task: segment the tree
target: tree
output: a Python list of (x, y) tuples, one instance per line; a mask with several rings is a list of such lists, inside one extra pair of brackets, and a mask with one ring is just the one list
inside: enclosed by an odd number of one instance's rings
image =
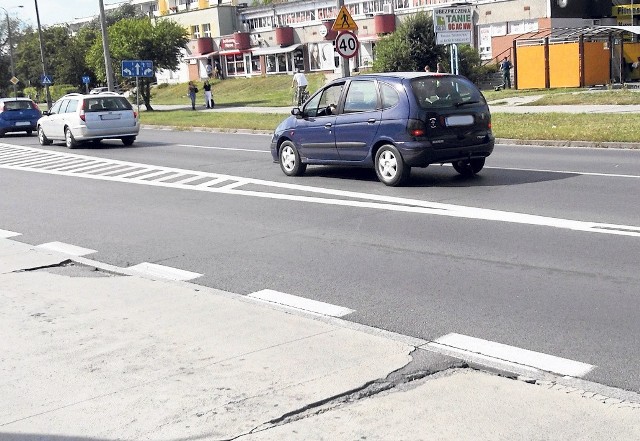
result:
[(427, 64), (434, 72), (437, 62), (442, 62), (446, 64), (446, 50), (444, 46), (435, 44), (435, 39), (433, 19), (424, 12), (419, 12), (405, 20), (395, 32), (379, 40), (375, 48), (375, 59), (373, 65), (375, 71), (389, 72), (396, 71), (422, 71)]
[[(128, 18), (120, 21), (108, 28), (108, 34), (111, 50), (111, 56), (114, 66), (120, 66), (122, 60), (153, 60), (155, 70), (161, 69), (176, 70), (180, 63), (181, 50), (188, 43), (189, 39), (186, 29), (177, 23), (170, 20), (159, 20), (155, 26), (149, 18)], [(86, 57), (87, 63), (94, 71), (99, 78), (106, 79), (101, 36), (98, 36)], [(151, 78), (140, 78), (140, 88), (138, 92), (142, 98), (147, 110), (153, 110), (151, 106)], [(114, 72), (120, 75), (120, 68), (114, 68)]]
[[(14, 67), (17, 60), (17, 47), (27, 29), (22, 21), (9, 15), (9, 23), (11, 35), (11, 39), (12, 47), (9, 46), (9, 35), (6, 17), (4, 11), (0, 11), (0, 96), (9, 96), (10, 93), (13, 93), (13, 85), (8, 81), (11, 77), (11, 52), (13, 52)], [(25, 87), (22, 81), (16, 85), (20, 88)], [(19, 75), (16, 69), (16, 76), (21, 79)]]
[[(54, 26), (42, 29), (43, 38), (48, 69), (47, 75), (52, 75), (56, 84), (71, 84), (80, 87), (82, 76), (85, 70), (84, 56), (85, 48), (78, 44), (74, 38), (70, 36), (66, 27), (62, 26)], [(20, 74), (19, 78), (26, 83), (40, 84), (40, 78), (43, 73), (41, 58), (39, 34), (31, 29), (21, 40), (16, 51), (16, 69)]]

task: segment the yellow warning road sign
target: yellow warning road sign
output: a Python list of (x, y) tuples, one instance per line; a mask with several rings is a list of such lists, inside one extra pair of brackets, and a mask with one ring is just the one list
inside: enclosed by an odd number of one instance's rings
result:
[(334, 22), (332, 28), (333, 31), (339, 31), (358, 30), (358, 27), (345, 6), (343, 5), (340, 10), (335, 21)]

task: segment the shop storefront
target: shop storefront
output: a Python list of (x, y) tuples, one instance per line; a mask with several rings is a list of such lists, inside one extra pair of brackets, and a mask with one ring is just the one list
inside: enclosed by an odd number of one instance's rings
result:
[(301, 44), (296, 44), (284, 47), (276, 47), (254, 48), (252, 51), (252, 58), (257, 60), (258, 65), (264, 65), (264, 73), (268, 74), (287, 73), (293, 73), (298, 69), (304, 69), (304, 58)]

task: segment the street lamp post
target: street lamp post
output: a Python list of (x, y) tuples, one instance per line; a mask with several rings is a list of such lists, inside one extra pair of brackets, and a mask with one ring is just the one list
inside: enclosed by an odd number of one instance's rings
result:
[[(10, 59), (10, 63), (12, 79), (14, 94), (14, 97), (17, 97), (17, 88), (16, 84), (13, 80), (15, 77), (15, 72), (13, 52), (13, 47), (11, 31), (11, 26), (9, 18), (9, 13), (4, 7), (0, 7), (0, 9), (4, 10), (6, 17), (7, 27), (8, 39)], [(16, 6), (21, 8), (23, 6)]]
[[(48, 68), (46, 62), (44, 46), (44, 42), (42, 37), (41, 24), (39, 14), (38, 5), (38, 1), (34, 0), (35, 2), (35, 6), (37, 22), (40, 48), (42, 68), (43, 68), (43, 75), (46, 76)], [(48, 82), (44, 84), (45, 86), (46, 99), (47, 103), (47, 108), (50, 109), (52, 105), (52, 101), (50, 93), (49, 86)]]

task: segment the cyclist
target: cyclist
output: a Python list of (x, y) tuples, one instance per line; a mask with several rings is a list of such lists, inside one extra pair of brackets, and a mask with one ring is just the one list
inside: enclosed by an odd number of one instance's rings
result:
[(297, 87), (297, 105), (298, 107), (303, 103), (305, 94), (308, 84), (306, 77), (304, 74), (302, 69), (298, 69), (295, 75), (294, 73), (291, 87)]

